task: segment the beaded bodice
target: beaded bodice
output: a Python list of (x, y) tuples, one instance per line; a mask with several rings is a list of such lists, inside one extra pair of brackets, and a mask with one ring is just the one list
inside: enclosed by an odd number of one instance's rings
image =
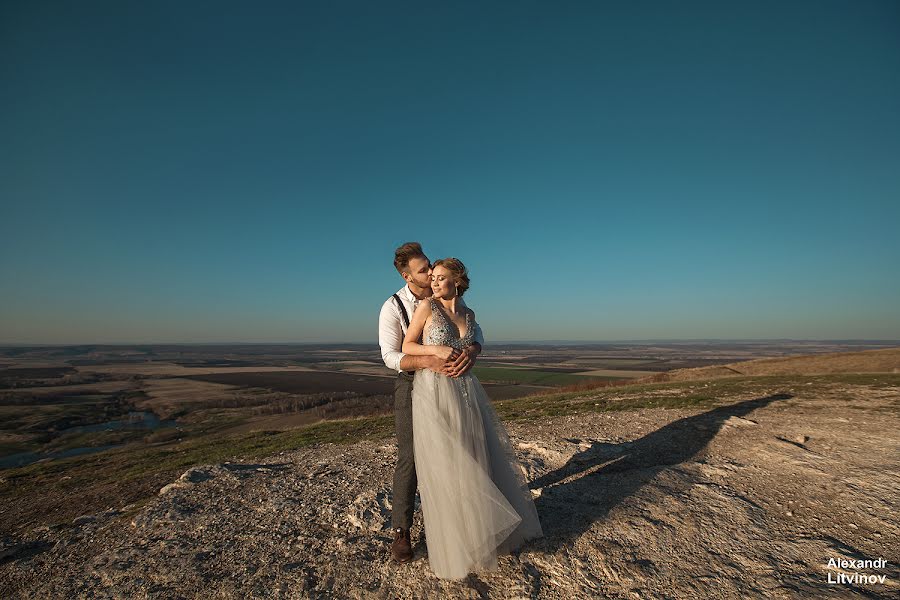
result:
[(466, 334), (460, 338), (458, 327), (446, 316), (444, 312), (433, 299), (429, 298), (432, 311), (432, 318), (424, 333), (423, 340), (423, 345), (445, 345), (461, 350), (473, 343), (475, 334), (470, 312), (466, 311)]

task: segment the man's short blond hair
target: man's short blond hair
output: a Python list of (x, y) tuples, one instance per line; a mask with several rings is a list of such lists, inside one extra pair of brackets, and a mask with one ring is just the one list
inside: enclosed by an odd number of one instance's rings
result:
[(427, 259), (419, 242), (406, 242), (395, 250), (394, 266), (401, 275), (404, 272), (409, 272), (409, 262), (414, 258), (422, 258)]

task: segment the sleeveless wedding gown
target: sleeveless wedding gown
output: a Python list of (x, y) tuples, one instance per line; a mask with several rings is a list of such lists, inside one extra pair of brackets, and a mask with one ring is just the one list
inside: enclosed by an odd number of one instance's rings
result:
[[(543, 535), (531, 494), (504, 428), (499, 421), (481, 384), (471, 372), (454, 379), (424, 368), (415, 372), (412, 396), (414, 457), (423, 514), (429, 563), (434, 573), (443, 579), (463, 579), (472, 571), (497, 568), (496, 554), (513, 550), (526, 541)], [(424, 345), (446, 345), (462, 349), (474, 340), (474, 324), (467, 313), (466, 334), (460, 339), (457, 329), (434, 300), (430, 299), (433, 319), (423, 334)]]

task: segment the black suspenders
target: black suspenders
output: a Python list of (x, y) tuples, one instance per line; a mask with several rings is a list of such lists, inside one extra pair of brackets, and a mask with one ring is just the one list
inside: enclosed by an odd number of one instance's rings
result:
[(392, 296), (395, 300), (401, 312), (402, 317), (406, 327), (408, 330), (410, 323), (408, 314), (399, 296), (395, 292)]

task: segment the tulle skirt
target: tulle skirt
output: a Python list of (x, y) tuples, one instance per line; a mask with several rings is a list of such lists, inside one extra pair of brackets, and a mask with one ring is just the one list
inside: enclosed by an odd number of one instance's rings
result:
[(516, 549), (525, 541), (543, 535), (531, 494), (506, 432), (491, 406), (486, 392), (474, 375), (467, 374), (455, 379), (424, 369), (416, 372), (412, 394), (414, 457), (423, 514), (429, 563), (436, 576), (447, 579), (463, 579), (472, 571), (496, 568), (498, 554)]

